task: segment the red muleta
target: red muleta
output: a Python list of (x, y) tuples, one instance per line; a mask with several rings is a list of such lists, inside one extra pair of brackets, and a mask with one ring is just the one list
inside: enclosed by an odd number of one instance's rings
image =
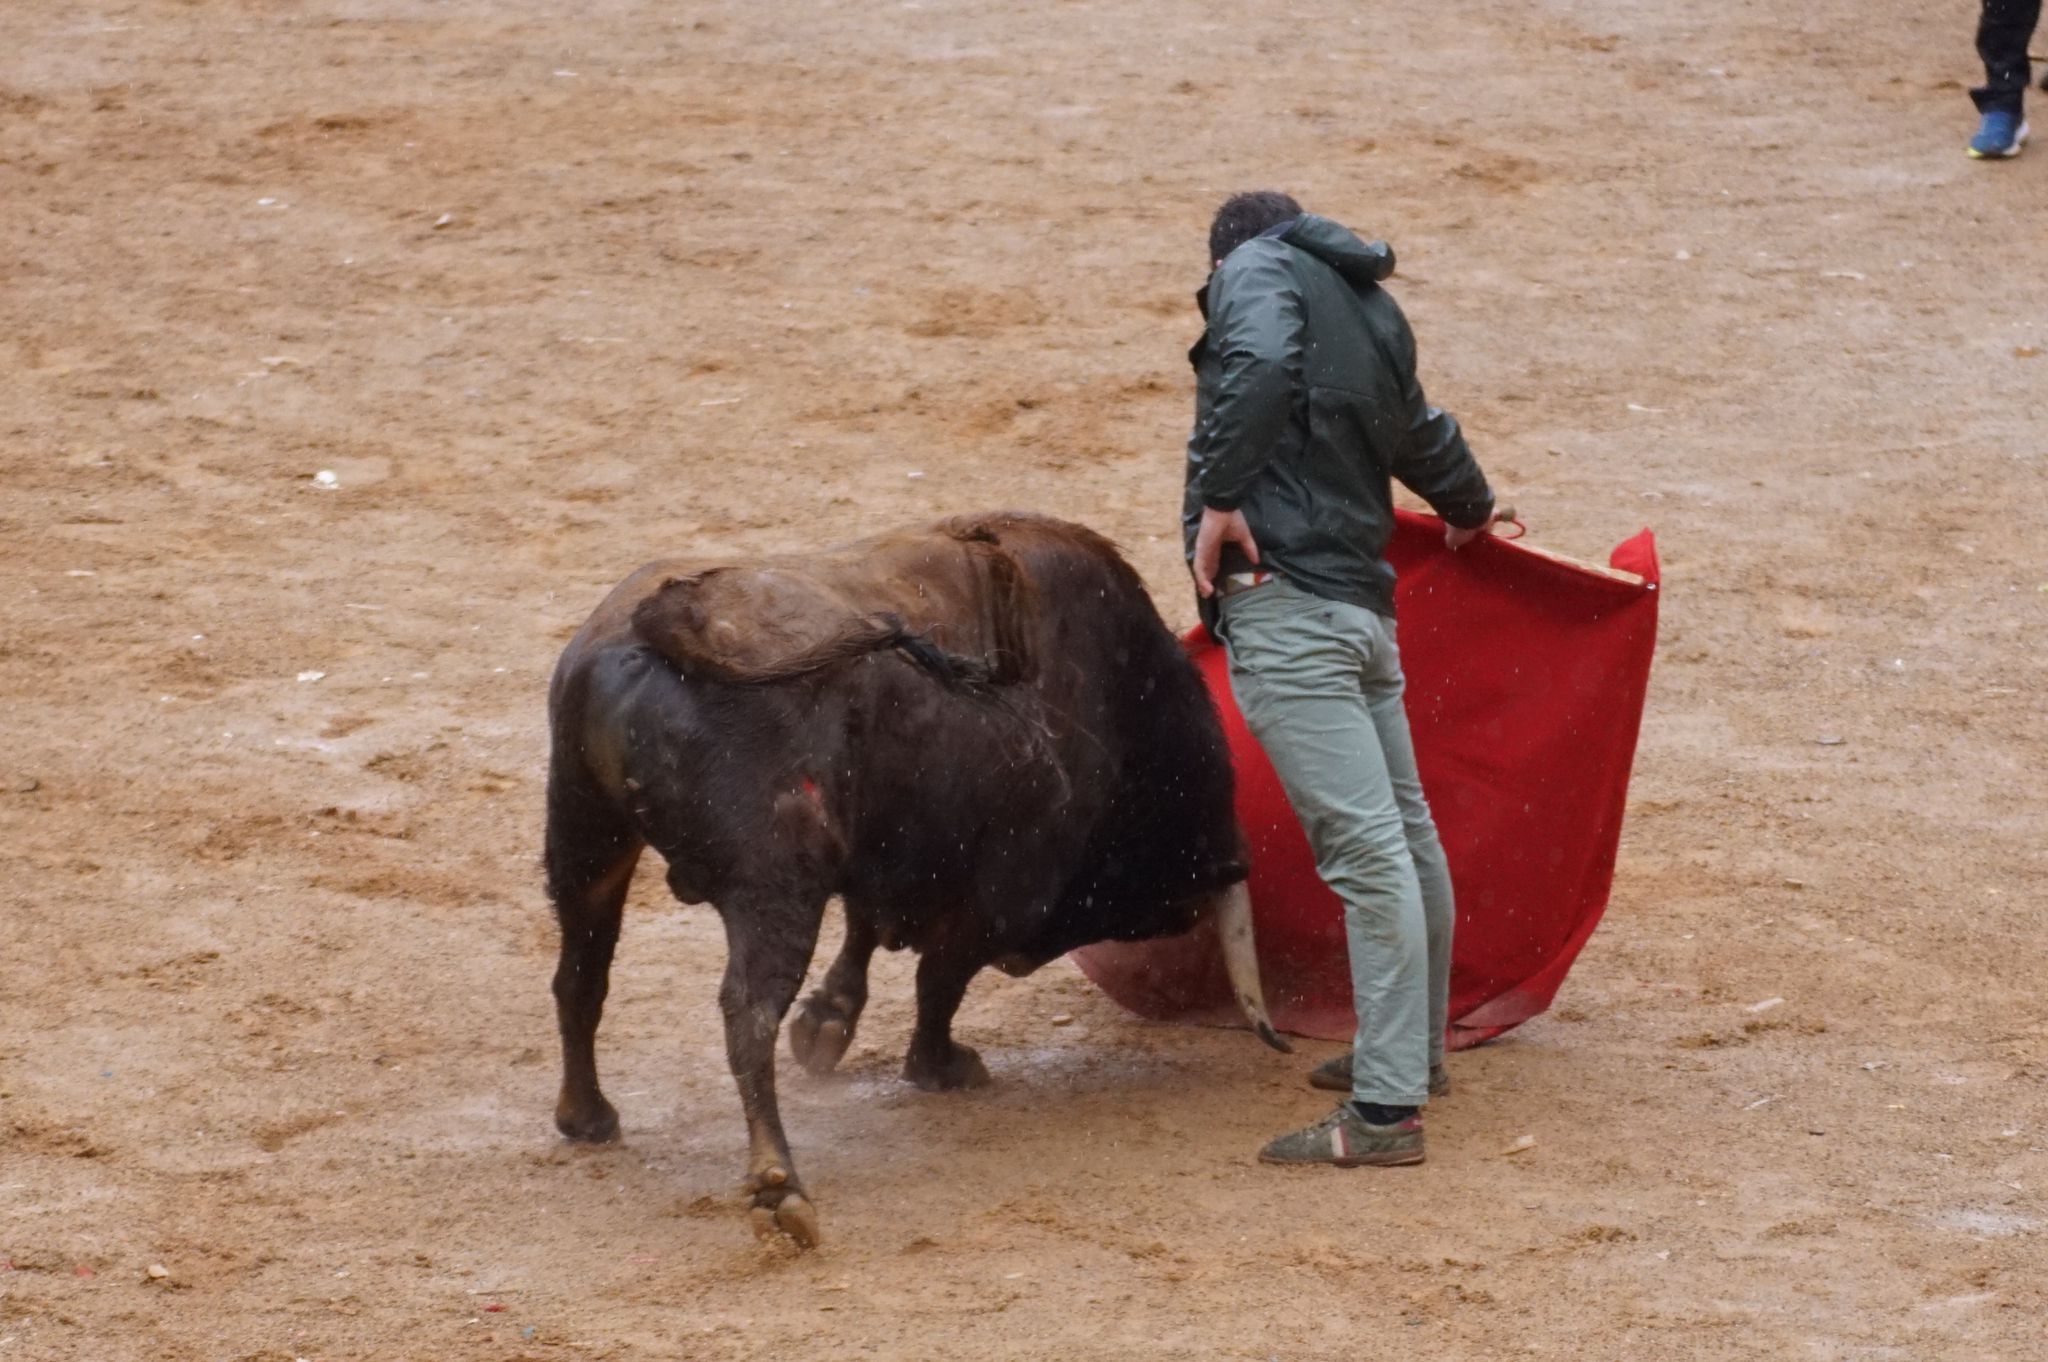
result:
[[(1494, 537), (1450, 553), (1436, 518), (1403, 512), (1387, 555), (1399, 574), (1397, 597), (1408, 709), (1423, 781), (1450, 861), (1458, 908), (1451, 988), (1449, 1045), (1459, 1049), (1492, 1038), (1545, 1010), (1607, 907), (1655, 638), (1660, 574), (1653, 536), (1646, 530), (1615, 548), (1606, 569)], [(1237, 810), (1253, 858), (1250, 882), (1266, 1002), (1280, 1029), (1316, 1038), (1350, 1040), (1355, 1026), (1340, 904), (1321, 880), (1277, 777), (1235, 708), (1222, 650), (1198, 627), (1186, 640), (1222, 715), (1237, 767)], [(1240, 1019), (1212, 929), (1177, 938), (1090, 946), (1072, 954), (1082, 971), (1120, 1005), (1148, 1018), (1220, 1025)]]

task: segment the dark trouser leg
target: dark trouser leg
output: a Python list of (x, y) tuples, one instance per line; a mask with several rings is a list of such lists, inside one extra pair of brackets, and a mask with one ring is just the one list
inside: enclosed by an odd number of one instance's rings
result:
[(818, 1243), (817, 1218), (798, 1181), (780, 1118), (775, 1086), (774, 1057), (776, 1035), (808, 968), (824, 906), (824, 894), (769, 897), (739, 896), (718, 905), (726, 927), (729, 958), (719, 997), (725, 1021), (729, 1065), (738, 1086), (749, 1134), (749, 1169), (744, 1188), (752, 1195), (755, 1230), (765, 1236), (781, 1230), (806, 1248)]
[(2030, 74), (2027, 47), (2040, 18), (2041, 0), (1983, 0), (1976, 46), (1986, 68), (1986, 84), (1970, 91), (1979, 112), (2003, 111), (2020, 114)]
[(820, 986), (809, 994), (789, 1022), (789, 1039), (792, 1055), (811, 1074), (825, 1074), (835, 1067), (850, 1045), (868, 995), (868, 968), (878, 941), (871, 918), (850, 904), (846, 911), (846, 931), (841, 950)]
[(643, 844), (597, 797), (574, 796), (551, 788), (546, 843), (547, 880), (561, 932), (558, 966), (553, 983), (563, 1055), (563, 1073), (555, 1120), (560, 1133), (573, 1140), (605, 1142), (618, 1138), (617, 1112), (600, 1092), (594, 1056), (594, 1039), (608, 991), (608, 976), (620, 928), (622, 908)]

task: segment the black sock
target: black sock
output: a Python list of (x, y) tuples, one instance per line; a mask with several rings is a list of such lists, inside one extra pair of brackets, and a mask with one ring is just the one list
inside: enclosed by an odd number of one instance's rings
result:
[(1413, 1106), (1390, 1106), (1374, 1103), (1353, 1101), (1352, 1106), (1367, 1123), (1375, 1125), (1390, 1125), (1402, 1122), (1415, 1115), (1418, 1109)]

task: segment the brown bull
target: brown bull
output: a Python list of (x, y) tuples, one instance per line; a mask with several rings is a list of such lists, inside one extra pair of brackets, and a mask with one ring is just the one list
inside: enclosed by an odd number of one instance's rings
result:
[(713, 903), (727, 930), (728, 960), (720, 995), (730, 1060), (750, 1132), (749, 1192), (757, 1231), (817, 1243), (817, 1217), (799, 1182), (776, 1109), (774, 1039), (807, 971), (828, 898), (841, 896), (847, 924), (842, 952), (791, 1022), (791, 1051), (812, 1073), (830, 1070), (849, 1046), (866, 998), (868, 961), (877, 945), (918, 950), (917, 1019), (904, 1074), (927, 1090), (986, 1083), (979, 1056), (950, 1037), (951, 1022), (970, 980), (985, 964), (1023, 975), (1083, 944), (1185, 933), (1206, 913), (1217, 913), (1239, 998), (1257, 1030), (1280, 1049), (1260, 999), (1227, 745), (1205, 689), (1130, 568), (1107, 541), (1082, 527), (1040, 517), (1008, 514), (942, 522), (821, 553), (707, 570), (660, 562), (637, 571), (611, 594), (565, 649), (553, 679), (545, 868), (562, 935), (554, 986), (565, 1059), (556, 1124), (572, 1140), (615, 1140), (619, 1119), (598, 1086), (593, 1048), (629, 880), (644, 846), (661, 852), (680, 900)]

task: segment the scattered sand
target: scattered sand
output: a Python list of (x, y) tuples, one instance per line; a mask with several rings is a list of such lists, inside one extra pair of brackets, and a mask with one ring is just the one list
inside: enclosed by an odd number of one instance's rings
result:
[[(1884, 0), (1709, 7), (1596, 0), (1337, 7), (863, 0), (826, 4), (114, 0), (9, 5), (0, 27), (0, 1231), (0, 1359), (1157, 1358), (2008, 1358), (2039, 1356), (2048, 1155), (2048, 948), (2041, 899), (2048, 357), (2048, 154), (1993, 168), (1966, 162), (1971, 7)], [(638, 885), (600, 1051), (627, 1143), (591, 1153), (553, 1138), (552, 929), (537, 881), (544, 682), (558, 645), (611, 582), (652, 555), (781, 549), (950, 511), (1022, 505), (1083, 518), (1125, 542), (1177, 622), (1191, 615), (1172, 532), (1205, 214), (1224, 190), (1272, 183), (1396, 242), (1430, 382), (1548, 546), (1589, 557), (1651, 522), (1668, 562), (1666, 622), (1612, 912), (1550, 1016), (1457, 1061), (1421, 1170), (1281, 1175), (1251, 1162), (1259, 1141), (1324, 1109), (1300, 1071), (1241, 1034), (1152, 1027), (1119, 1014), (1067, 967), (977, 983), (962, 1019), (1000, 1086), (927, 1097), (895, 1077), (909, 1021), (907, 960), (888, 958), (844, 1076), (784, 1081), (787, 1119), (828, 1240), (810, 1257), (754, 1243), (736, 1199), (744, 1138), (717, 1024), (718, 922)]]

